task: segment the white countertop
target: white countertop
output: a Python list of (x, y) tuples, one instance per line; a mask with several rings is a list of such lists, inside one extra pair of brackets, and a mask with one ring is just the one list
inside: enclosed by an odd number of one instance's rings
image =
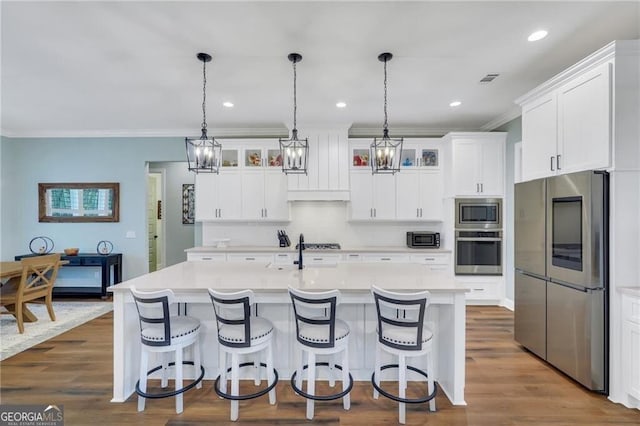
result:
[(157, 289), (192, 290), (212, 288), (231, 291), (249, 289), (256, 291), (282, 291), (290, 287), (308, 290), (320, 290), (339, 289), (345, 291), (369, 291), (372, 284), (390, 290), (420, 290), (424, 289), (434, 292), (462, 293), (468, 290), (462, 285), (457, 283), (453, 275), (445, 271), (432, 271), (422, 265), (416, 264), (362, 263), (347, 263), (330, 266), (309, 266), (300, 271), (294, 266), (282, 266), (260, 263), (223, 263), (187, 261), (129, 280), (108, 288), (109, 291), (117, 292), (133, 286), (139, 289)]
[[(341, 253), (401, 253), (416, 254), (441, 253), (451, 253), (451, 250), (437, 249), (415, 249), (404, 246), (388, 247), (374, 247), (369, 246), (365, 247), (343, 247), (340, 249), (305, 249), (304, 252)], [(213, 246), (203, 246), (186, 249), (185, 252), (190, 253), (247, 253), (251, 252), (256, 253), (298, 253), (293, 244), (292, 246), (283, 248), (276, 246), (231, 246), (220, 248)]]

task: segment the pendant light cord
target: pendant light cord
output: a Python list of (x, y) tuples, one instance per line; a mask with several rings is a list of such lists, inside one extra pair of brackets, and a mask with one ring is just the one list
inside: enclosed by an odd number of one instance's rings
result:
[(203, 117), (202, 128), (203, 132), (206, 132), (207, 127), (206, 118), (206, 63), (207, 62), (203, 61), (203, 100), (202, 105)]
[(384, 124), (383, 128), (386, 136), (388, 129), (387, 106), (387, 60), (385, 57), (384, 64), (384, 118)]
[(293, 73), (294, 77), (293, 86), (294, 101), (293, 118), (293, 130), (296, 131), (297, 129), (296, 121), (297, 109), (297, 100), (296, 102), (297, 95), (296, 84), (297, 76), (296, 65), (297, 61), (295, 59), (293, 62)]

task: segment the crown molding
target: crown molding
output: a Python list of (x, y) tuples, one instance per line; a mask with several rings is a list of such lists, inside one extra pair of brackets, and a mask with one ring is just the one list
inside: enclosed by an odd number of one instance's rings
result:
[(589, 69), (611, 60), (615, 57), (617, 50), (619, 54), (621, 46), (625, 50), (629, 51), (631, 46), (635, 46), (634, 43), (624, 43), (624, 41), (613, 41), (605, 46), (579, 61), (551, 78), (525, 94), (513, 101), (520, 106), (536, 98), (557, 88), (577, 75)]
[(495, 118), (484, 125), (480, 129), (483, 131), (492, 131), (504, 124), (522, 115), (520, 107), (515, 105), (506, 112)]
[[(407, 127), (394, 127), (390, 134), (391, 137), (404, 137), (408, 138), (431, 137), (441, 137), (446, 134), (453, 131), (477, 131), (480, 129), (474, 128), (458, 128), (454, 129), (448, 128)], [(382, 134), (380, 127), (373, 128), (369, 127), (352, 127), (349, 131), (349, 138), (369, 138), (380, 137)]]
[[(197, 136), (193, 129), (139, 130), (51, 130), (25, 131), (13, 131), (4, 129), (0, 129), (0, 135), (10, 138), (142, 138), (153, 137), (157, 138), (162, 137), (183, 138), (189, 136)], [(209, 134), (217, 138), (272, 138), (287, 137), (289, 132), (286, 127), (252, 127), (248, 128), (209, 128)]]

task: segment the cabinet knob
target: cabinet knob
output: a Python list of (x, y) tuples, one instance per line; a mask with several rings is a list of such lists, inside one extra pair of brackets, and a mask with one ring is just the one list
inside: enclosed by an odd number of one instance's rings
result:
[(554, 168), (554, 164), (553, 159), (554, 161), (554, 156), (551, 156), (550, 159), (550, 169), (551, 171), (555, 171)]
[(561, 170), (560, 163), (560, 159), (561, 155), (559, 153), (556, 157), (556, 166), (557, 170)]

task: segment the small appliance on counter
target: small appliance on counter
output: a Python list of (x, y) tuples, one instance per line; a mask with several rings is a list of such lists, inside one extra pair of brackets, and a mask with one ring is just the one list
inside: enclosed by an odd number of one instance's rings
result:
[(284, 230), (278, 230), (277, 233), (279, 241), (279, 247), (289, 247), (291, 244), (290, 240), (287, 234)]
[(435, 232), (421, 231), (408, 231), (406, 239), (408, 248), (419, 248), (436, 249), (440, 248), (440, 233)]

